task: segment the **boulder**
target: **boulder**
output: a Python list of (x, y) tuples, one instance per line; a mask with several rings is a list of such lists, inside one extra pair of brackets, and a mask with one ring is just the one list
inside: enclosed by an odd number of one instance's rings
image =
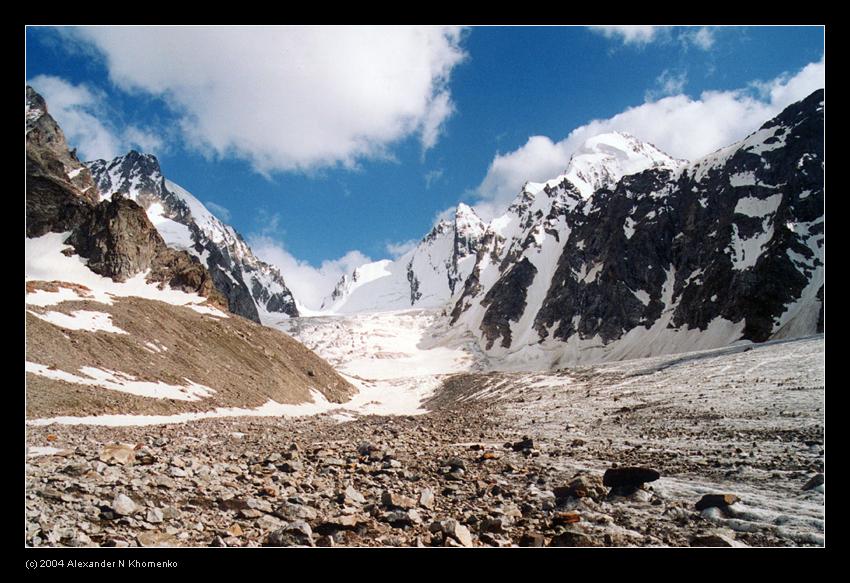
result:
[(710, 508), (715, 507), (723, 509), (739, 501), (738, 497), (732, 494), (706, 494), (695, 505), (697, 510), (701, 511)]

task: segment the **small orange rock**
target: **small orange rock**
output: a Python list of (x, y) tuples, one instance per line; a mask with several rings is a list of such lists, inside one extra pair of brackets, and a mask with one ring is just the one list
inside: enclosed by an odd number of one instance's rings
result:
[(575, 512), (561, 512), (556, 514), (553, 520), (554, 524), (571, 524), (579, 522), (581, 519), (579, 514)]
[(58, 439), (56, 435), (50, 434), (48, 434), (46, 439), (50, 442), (56, 441)]
[(276, 497), (278, 494), (278, 488), (273, 485), (265, 485), (259, 489), (259, 494), (264, 496), (271, 497)]

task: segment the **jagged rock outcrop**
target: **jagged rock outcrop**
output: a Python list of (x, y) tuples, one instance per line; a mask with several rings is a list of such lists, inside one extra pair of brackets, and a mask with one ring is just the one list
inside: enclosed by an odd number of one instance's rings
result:
[(147, 280), (169, 284), (171, 288), (199, 294), (221, 305), (227, 305), (225, 298), (215, 289), (210, 273), (193, 257), (186, 253), (168, 248), (142, 208), (134, 202), (117, 193), (109, 200), (102, 201), (72, 233), (65, 243), (73, 246), (80, 256), (88, 259), (87, 267), (96, 273), (118, 281), (124, 281), (142, 272), (150, 271)]
[(77, 189), (80, 197), (94, 204), (98, 201), (98, 193), (89, 170), (77, 158), (76, 151), (69, 148), (63, 132), (52, 116), (48, 112), (47, 105), (42, 97), (31, 86), (26, 86), (26, 111), (25, 115), (27, 167), (28, 174), (43, 176), (48, 176), (69, 182)]
[[(550, 289), (534, 323), (543, 336), (557, 320), (562, 323), (551, 332), (557, 338), (566, 340), (576, 331), (583, 339), (597, 335), (607, 343), (639, 325), (649, 327), (659, 319), (663, 306), (673, 311), (668, 327), (706, 330), (716, 319), (742, 324), (741, 338), (758, 342), (767, 340), (789, 321), (782, 318), (788, 307), (804, 296), (813, 303), (822, 281), (823, 209), (823, 92), (819, 92), (789, 108), (750, 137), (685, 168), (678, 176), (654, 169), (622, 180), (614, 191), (595, 194), (587, 222), (575, 226), (570, 241), (584, 241), (584, 250), (567, 248), (562, 255)], [(570, 276), (589, 263), (602, 266), (594, 282), (588, 284)], [(670, 297), (662, 306), (662, 290), (668, 281)], [(633, 293), (643, 290), (650, 300), (645, 304)], [(814, 321), (809, 333), (819, 331)], [(578, 316), (577, 330), (571, 323)]]
[(37, 237), (52, 232), (72, 232), (66, 241), (82, 257), (88, 259), (88, 267), (94, 272), (120, 282), (149, 270), (148, 281), (167, 283), (174, 288), (202, 295), (219, 304), (224, 300), (212, 285), (213, 279), (209, 272), (186, 252), (169, 249), (139, 205), (120, 196), (103, 201), (89, 171), (70, 150), (60, 127), (48, 112), (43, 98), (28, 85), (26, 91), (26, 146), (27, 166), (26, 189), (26, 232), (28, 237)]
[(123, 281), (149, 268), (157, 254), (164, 246), (163, 241), (140, 207), (132, 201), (116, 195), (94, 207), (84, 222), (71, 234), (65, 243), (72, 245), (80, 256), (88, 259), (87, 267), (96, 273), (111, 278), (116, 281)]
[(30, 87), (26, 86), (25, 124), (26, 128), (26, 191), (27, 237), (39, 236), (56, 229), (60, 232), (70, 230), (84, 219), (88, 211), (98, 200), (98, 193), (88, 170), (76, 157), (75, 153), (69, 149), (63, 132), (49, 113), (44, 99)]

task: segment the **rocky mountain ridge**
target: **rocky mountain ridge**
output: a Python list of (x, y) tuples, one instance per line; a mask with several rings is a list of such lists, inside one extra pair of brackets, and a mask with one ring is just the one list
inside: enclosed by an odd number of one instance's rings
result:
[(460, 204), (453, 220), (441, 220), (416, 248), (392, 262), (383, 262), (379, 275), (352, 290), (342, 285), (332, 303), (338, 313), (418, 307), (445, 307), (455, 331), (448, 336), (474, 338), (490, 357), (545, 367), (721, 346), (739, 340), (761, 341), (814, 334), (823, 331), (823, 90), (789, 107), (745, 139), (693, 162), (677, 160), (627, 134), (615, 133), (593, 137), (572, 156), (564, 173), (544, 183), (527, 183), (504, 214), (485, 224), (468, 205)]
[[(231, 303), (219, 290), (214, 276), (195, 254), (169, 244), (176, 224), (188, 234), (188, 227), (148, 211), (119, 190), (104, 198), (88, 171), (68, 148), (64, 136), (39, 95), (27, 87), (27, 138), (26, 215), (27, 235), (25, 243), (27, 417), (34, 418), (61, 416), (102, 416), (215, 415), (239, 406), (252, 411), (320, 401), (341, 403), (357, 391), (320, 357), (282, 332), (221, 311)], [(162, 203), (141, 200), (151, 208)], [(162, 180), (172, 194), (177, 188)], [(246, 252), (243, 264), (252, 258)]]
[(120, 196), (110, 199), (102, 199), (89, 171), (69, 148), (61, 129), (49, 113), (42, 97), (27, 85), (26, 92), (26, 147), (27, 169), (26, 192), (26, 231), (28, 237), (37, 237), (52, 232), (58, 233), (69, 232), (68, 242), (80, 256), (88, 260), (89, 268), (94, 272), (121, 282), (139, 273), (148, 272), (148, 280), (168, 285), (172, 288), (208, 297), (216, 304), (223, 299), (212, 284), (210, 274), (189, 254), (169, 248), (149, 220), (143, 209), (134, 202)]
[(230, 311), (259, 323), (272, 316), (298, 316), (298, 311), (294, 299), (278, 269), (258, 259), (239, 233), (216, 217), (192, 194), (163, 176), (158, 160), (153, 155), (132, 151), (111, 161), (99, 160), (86, 163), (103, 197), (108, 193), (120, 193), (143, 207), (169, 246), (186, 251), (209, 269), (216, 287), (226, 298)]

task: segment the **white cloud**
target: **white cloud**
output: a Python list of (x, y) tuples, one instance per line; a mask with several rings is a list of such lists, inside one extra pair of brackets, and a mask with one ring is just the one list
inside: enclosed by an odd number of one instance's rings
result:
[(810, 64), (803, 68), (800, 72), (793, 76), (786, 74), (767, 82), (755, 82), (751, 85), (758, 90), (762, 98), (772, 103), (789, 104), (807, 97), (814, 89), (824, 86), (825, 67), (823, 57), (819, 62)]
[(229, 222), (231, 217), (231, 213), (227, 208), (212, 201), (207, 201), (203, 203), (216, 217), (225, 222)]
[(75, 85), (57, 76), (38, 75), (27, 82), (45, 99), (50, 114), (62, 128), (69, 146), (78, 150), (78, 156), (81, 160), (110, 159), (123, 154), (132, 147), (137, 147), (146, 152), (153, 153), (161, 152), (163, 148), (163, 141), (154, 134), (132, 125), (121, 130), (116, 124), (110, 122), (106, 95), (84, 84)]
[(715, 45), (715, 35), (713, 30), (708, 27), (703, 27), (698, 29), (689, 31), (683, 34), (683, 37), (693, 45), (703, 50), (709, 50)]
[(434, 146), (454, 108), (448, 88), (451, 70), (466, 57), (460, 46), (461, 29), (455, 27), (361, 26), (217, 27), (150, 27), (87, 27), (70, 29), (70, 37), (93, 44), (102, 52), (112, 81), (123, 90), (161, 96), (180, 117), (180, 125), (190, 145), (205, 153), (218, 156), (234, 156), (248, 160), (258, 172), (309, 170), (341, 164), (353, 168), (360, 159), (385, 157), (389, 145), (410, 136), (418, 136), (424, 151)]
[(687, 83), (687, 72), (683, 71), (677, 74), (672, 73), (668, 70), (664, 70), (656, 79), (656, 87), (647, 91), (645, 95), (646, 101), (652, 101), (662, 97), (681, 93)]
[(338, 259), (323, 261), (319, 267), (314, 267), (307, 262), (299, 260), (289, 253), (279, 241), (266, 235), (252, 235), (248, 237), (248, 242), (257, 257), (279, 268), (287, 285), (300, 303), (310, 309), (316, 310), (321, 307), (322, 300), (329, 295), (342, 275), (351, 273), (355, 268), (372, 261), (369, 257), (356, 250), (350, 251)]
[(426, 173), (423, 177), (425, 182), (426, 189), (430, 189), (432, 185), (441, 179), (444, 173), (442, 169), (438, 168), (430, 171)]
[(417, 240), (413, 239), (401, 242), (391, 242), (386, 244), (385, 248), (392, 258), (395, 259), (403, 255), (416, 247), (418, 244)]
[(643, 45), (651, 42), (655, 40), (659, 32), (667, 27), (658, 26), (636, 25), (615, 25), (613, 26), (589, 26), (591, 30), (602, 34), (607, 38), (616, 38), (620, 40), (625, 44)]
[(750, 91), (706, 91), (696, 100), (682, 94), (671, 96), (630, 108), (608, 119), (594, 120), (574, 130), (565, 138), (556, 142), (545, 136), (533, 136), (521, 147), (509, 153), (496, 155), (477, 191), (480, 201), (473, 207), (485, 219), (505, 210), (526, 181), (543, 181), (556, 177), (565, 170), (571, 154), (589, 138), (605, 132), (624, 131), (653, 144), (674, 157), (693, 160), (745, 137), (790, 104), (803, 98), (824, 85), (824, 61), (811, 63), (794, 75), (783, 75), (771, 81), (751, 84), (760, 94), (755, 98)]
[(84, 160), (100, 158), (110, 159), (120, 154), (120, 140), (98, 119), (101, 97), (97, 95), (85, 85), (73, 85), (58, 77), (41, 75), (32, 79), (28, 82), (45, 100), (50, 114), (62, 128), (70, 147), (77, 147), (79, 157)]
[(623, 45), (630, 45), (641, 47), (656, 42), (669, 42), (675, 38), (685, 46), (693, 45), (702, 50), (707, 51), (714, 47), (716, 38), (715, 29), (711, 27), (695, 27), (691, 26), (683, 27), (636, 25), (617, 25), (613, 26), (589, 26), (590, 30), (601, 34), (608, 38), (621, 41)]
[(129, 126), (125, 131), (123, 135), (125, 142), (138, 146), (145, 153), (161, 152), (166, 149), (166, 145), (160, 136), (151, 132), (139, 128), (135, 126)]

